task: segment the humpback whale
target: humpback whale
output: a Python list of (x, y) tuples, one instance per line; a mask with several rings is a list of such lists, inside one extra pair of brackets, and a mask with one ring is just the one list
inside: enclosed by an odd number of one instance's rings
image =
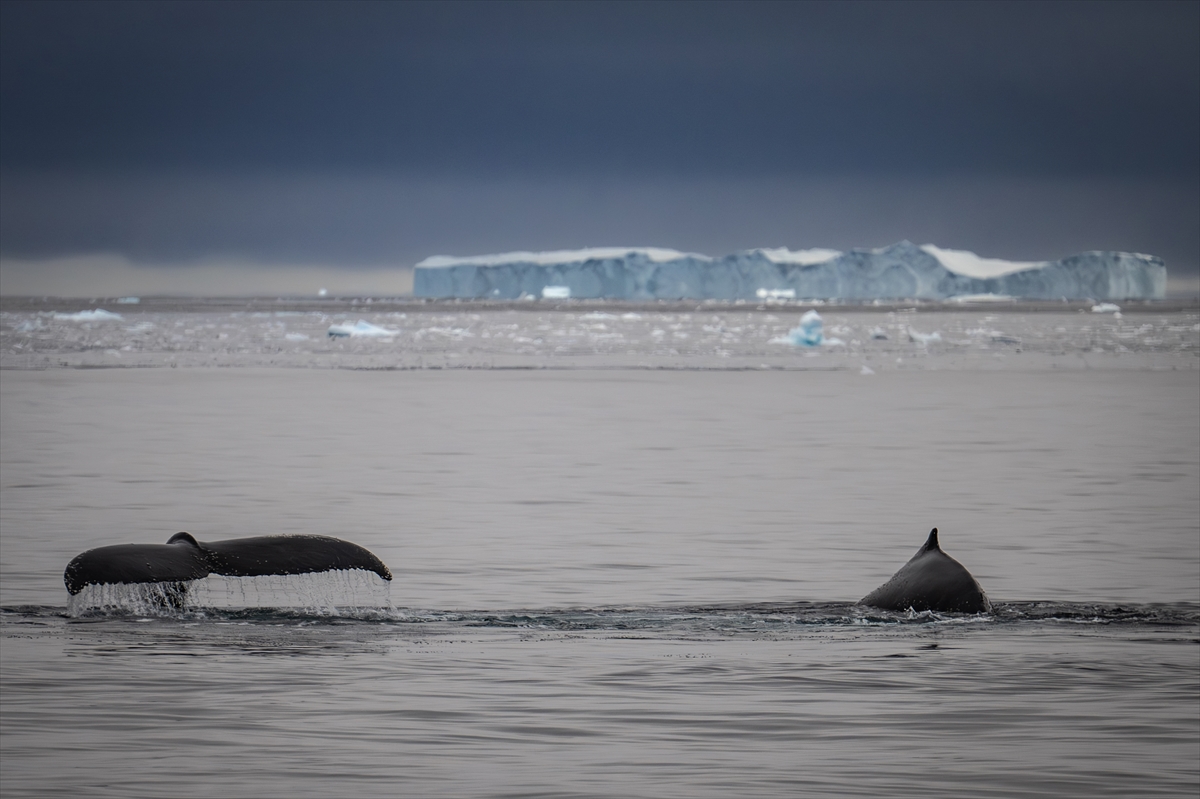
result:
[(230, 576), (288, 575), (337, 570), (359, 569), (373, 572), (389, 582), (392, 578), (390, 570), (379, 558), (363, 547), (332, 537), (316, 535), (278, 535), (200, 542), (188, 533), (182, 531), (172, 536), (166, 544), (126, 544), (101, 547), (87, 551), (75, 557), (64, 570), (64, 581), (70, 595), (77, 594), (90, 584), (139, 583), (179, 583), (172, 591), (181, 597), (187, 592), (183, 582), (204, 578), (210, 574)]
[(937, 528), (933, 528), (926, 542), (910, 560), (885, 583), (862, 599), (859, 604), (890, 610), (902, 611), (906, 610), (975, 613), (991, 612), (991, 605), (984, 591), (967, 569), (940, 549)]

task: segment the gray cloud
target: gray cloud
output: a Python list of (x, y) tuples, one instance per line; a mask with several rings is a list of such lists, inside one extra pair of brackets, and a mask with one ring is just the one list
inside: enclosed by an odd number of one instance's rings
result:
[(822, 3), (607, 4), (335, 3), (19, 3), (5, 2), (0, 79), (4, 101), (0, 157), (7, 166), (262, 166), (305, 169), (390, 168), (462, 173), (832, 173), (1020, 172), (1027, 174), (1200, 173), (1197, 46), (1198, 4)]
[(637, 179), (481, 179), (343, 175), (152, 174), (90, 177), (36, 175), (6, 180), (0, 188), (0, 223), (10, 237), (8, 254), (27, 258), (100, 252), (119, 253), (142, 263), (185, 264), (213, 258), (268, 262), (409, 266), (428, 255), (609, 245), (657, 245), (718, 255), (753, 246), (832, 247), (879, 246), (905, 238), (1017, 259), (1055, 258), (1085, 249), (1153, 250), (1180, 268), (1193, 269), (1200, 204), (1190, 183), (1141, 178), (1000, 178), (988, 176), (917, 178), (842, 177), (778, 178), (677, 177)]
[(1017, 259), (1055, 257), (1085, 249), (1139, 250), (1161, 255), (1176, 272), (1200, 272), (1200, 3), (830, 3), (578, 4), (532, 3), (27, 3), (4, 0), (0, 26), (0, 253), (10, 274), (41, 259), (102, 254), (167, 270), (206, 262), (358, 269), (407, 266), (428, 255), (619, 244), (667, 246), (719, 255), (750, 246), (877, 246), (905, 238)]

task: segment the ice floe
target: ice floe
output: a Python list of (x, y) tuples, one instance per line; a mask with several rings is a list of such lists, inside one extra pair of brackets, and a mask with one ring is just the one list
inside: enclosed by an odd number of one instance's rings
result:
[(354, 324), (344, 323), (331, 325), (326, 334), (331, 338), (358, 337), (393, 337), (399, 334), (399, 330), (380, 327), (361, 319)]
[(940, 333), (936, 331), (927, 334), (916, 330), (911, 327), (907, 327), (907, 333), (908, 337), (911, 342), (923, 345), (927, 345), (932, 342), (941, 341), (941, 337)]
[(1011, 302), (1015, 300), (1013, 296), (1009, 295), (989, 293), (983, 293), (981, 294), (972, 294), (958, 295), (947, 298), (944, 302), (962, 304)]
[(57, 320), (66, 321), (89, 322), (112, 321), (122, 320), (124, 318), (119, 314), (107, 311), (103, 309), (94, 309), (96, 310), (82, 311), (74, 313), (65, 313), (55, 312), (52, 317)]

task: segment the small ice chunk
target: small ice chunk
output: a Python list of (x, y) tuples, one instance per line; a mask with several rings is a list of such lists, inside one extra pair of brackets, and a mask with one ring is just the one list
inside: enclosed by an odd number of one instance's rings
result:
[(795, 288), (779, 289), (758, 288), (755, 295), (760, 299), (795, 299)]
[(329, 338), (352, 337), (393, 337), (401, 331), (379, 327), (360, 319), (356, 324), (343, 323), (331, 325), (328, 331)]
[(1119, 306), (1113, 303), (1104, 302), (1093, 306), (1091, 310), (1095, 313), (1117, 313), (1121, 310)]
[(121, 304), (140, 304), (140, 298), (135, 296), (128, 296), (116, 299), (116, 303)]
[(112, 321), (124, 319), (121, 315), (101, 309), (97, 309), (89, 311), (82, 311), (72, 314), (55, 312), (52, 317), (58, 320), (87, 322), (94, 321)]
[(323, 287), (318, 290), (317, 295), (319, 297), (323, 297), (327, 296), (328, 292), (326, 288)]
[(824, 339), (822, 317), (814, 310), (809, 310), (801, 318), (799, 326), (789, 331), (788, 336), (789, 342), (796, 346), (812, 347), (821, 345)]
[(928, 334), (917, 331), (910, 327), (907, 330), (909, 340), (914, 343), (918, 343), (923, 345), (927, 345), (932, 342), (941, 340), (940, 333), (936, 331)]
[(570, 286), (545, 286), (542, 290), (542, 297), (546, 299), (566, 299), (570, 298)]
[(34, 319), (30, 320), (26, 320), (20, 323), (14, 328), (15, 332), (22, 333), (28, 333), (43, 328), (43, 322), (39, 319)]
[(888, 336), (882, 327), (876, 326), (870, 331), (870, 335), (873, 340), (888, 340)]
[(862, 365), (861, 369), (860, 374), (865, 376), (868, 375), (872, 375), (876, 373), (870, 367), (866, 365)]
[(307, 334), (295, 332), (290, 332), (284, 335), (286, 340), (296, 342), (309, 340), (309, 336)]

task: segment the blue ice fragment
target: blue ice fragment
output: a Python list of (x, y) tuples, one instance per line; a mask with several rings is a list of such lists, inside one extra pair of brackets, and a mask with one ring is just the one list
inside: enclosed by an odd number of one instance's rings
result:
[(796, 346), (813, 347), (821, 345), (824, 339), (823, 332), (823, 322), (819, 314), (813, 310), (809, 310), (801, 318), (799, 326), (789, 331), (788, 338), (791, 343)]

